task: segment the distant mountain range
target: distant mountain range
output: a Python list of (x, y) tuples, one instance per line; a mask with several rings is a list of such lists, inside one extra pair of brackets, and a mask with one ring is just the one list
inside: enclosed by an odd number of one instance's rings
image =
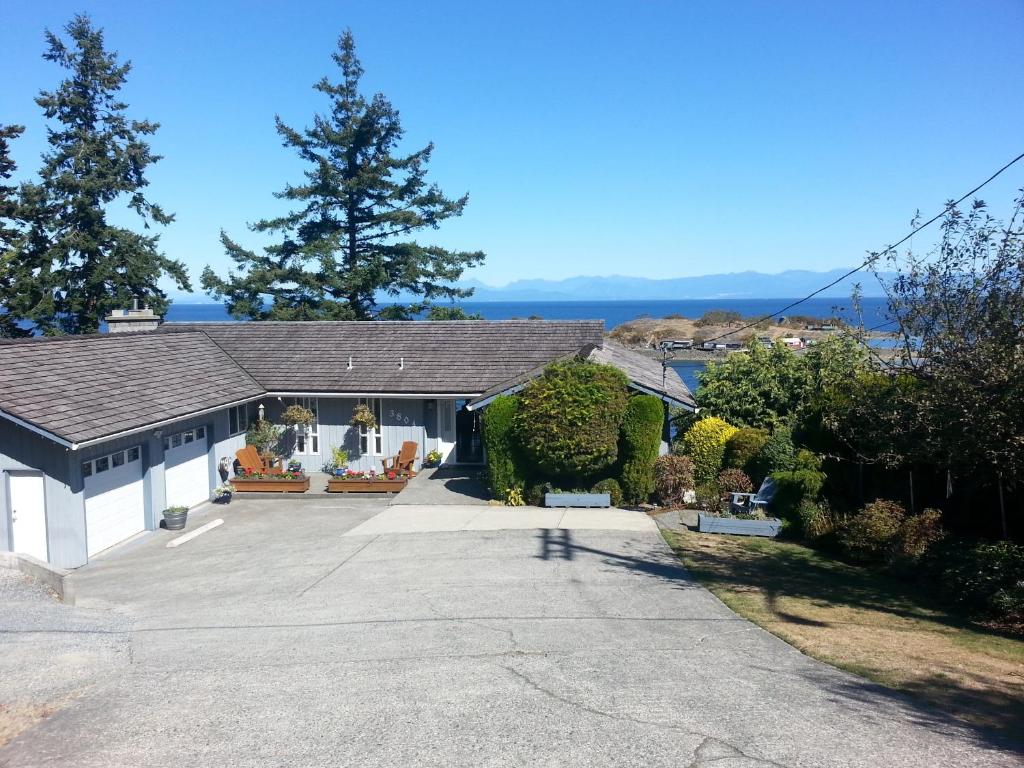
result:
[[(850, 268), (840, 268), (831, 271), (789, 270), (773, 274), (751, 271), (676, 278), (657, 279), (623, 276), (581, 276), (558, 280), (528, 279), (518, 280), (501, 287), (493, 287), (479, 281), (471, 280), (460, 282), (461, 286), (474, 288), (473, 301), (558, 301), (581, 300), (665, 300), (700, 299), (788, 298), (806, 295), (837, 279)], [(824, 298), (849, 297), (853, 284), (860, 282), (864, 296), (884, 296), (880, 285), (872, 274), (862, 272), (845, 279), (820, 294)]]
[[(471, 301), (573, 301), (790, 298), (806, 295), (837, 279), (850, 269), (841, 268), (828, 271), (790, 270), (772, 274), (753, 271), (660, 279), (623, 276), (578, 276), (560, 280), (522, 279), (497, 288), (472, 279), (458, 282), (458, 286), (475, 289)], [(849, 297), (853, 284), (860, 282), (865, 297), (884, 296), (879, 284), (872, 274), (861, 272), (843, 280), (819, 295), (824, 298)], [(172, 298), (182, 303), (207, 303), (209, 298), (201, 294), (172, 294)], [(380, 301), (395, 301), (396, 297), (381, 296)], [(400, 302), (410, 298), (398, 296)]]

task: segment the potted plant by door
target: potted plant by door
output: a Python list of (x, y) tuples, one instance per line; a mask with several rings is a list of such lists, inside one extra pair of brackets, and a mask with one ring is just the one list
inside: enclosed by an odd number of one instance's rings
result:
[(226, 504), (230, 503), (235, 489), (233, 485), (229, 483), (225, 483), (216, 487), (213, 492), (213, 503)]
[(188, 507), (182, 506), (173, 506), (163, 510), (163, 516), (166, 530), (180, 530), (184, 528), (187, 521)]
[(347, 468), (349, 457), (347, 449), (338, 447), (331, 448), (333, 463), (333, 474), (336, 476), (341, 476), (345, 474)]
[(428, 468), (432, 468), (440, 466), (441, 461), (443, 457), (440, 451), (436, 450), (431, 450), (426, 456), (423, 462), (422, 466)]

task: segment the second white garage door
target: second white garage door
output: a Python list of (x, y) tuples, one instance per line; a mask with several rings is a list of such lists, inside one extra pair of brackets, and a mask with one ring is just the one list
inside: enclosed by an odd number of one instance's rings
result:
[(145, 526), (144, 490), (139, 447), (131, 447), (83, 463), (86, 521), (87, 551), (90, 557), (144, 530)]
[(166, 503), (168, 507), (177, 506), (191, 507), (210, 498), (210, 483), (207, 447), (207, 432), (204, 426), (164, 436), (165, 461)]

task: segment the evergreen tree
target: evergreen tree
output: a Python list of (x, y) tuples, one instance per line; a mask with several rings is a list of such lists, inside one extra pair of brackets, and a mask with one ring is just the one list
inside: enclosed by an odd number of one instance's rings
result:
[(161, 158), (151, 152), (145, 137), (155, 134), (159, 124), (127, 118), (127, 105), (117, 97), (131, 69), (130, 62), (118, 63), (117, 54), (105, 51), (102, 30), (93, 27), (89, 17), (79, 15), (66, 26), (69, 44), (47, 30), (45, 59), (57, 63), (70, 73), (54, 91), (43, 91), (36, 100), (47, 118), (58, 124), (49, 130), (49, 150), (44, 153), (39, 185), (26, 185), (21, 198), (30, 232), (18, 257), (22, 267), (15, 289), (40, 293), (22, 315), (46, 334), (96, 332), (101, 319), (113, 309), (127, 307), (135, 295), (143, 296), (156, 311), (163, 314), (169, 302), (157, 282), (166, 274), (181, 290), (191, 289), (184, 265), (157, 251), (158, 235), (141, 234), (109, 223), (106, 216), (111, 205), (122, 204), (140, 216), (147, 231), (152, 223), (168, 225), (174, 218), (145, 197), (146, 169)]
[[(357, 57), (352, 33), (345, 31), (332, 58), (342, 71), (340, 83), (324, 78), (313, 87), (330, 99), (330, 113), (315, 115), (312, 127), (299, 131), (276, 119), (276, 126), (285, 146), (294, 149), (308, 164), (303, 183), (287, 186), (276, 196), (297, 205), (287, 216), (259, 221), (250, 227), (254, 232), (271, 234), (281, 239), (259, 253), (244, 248), (222, 231), (221, 242), (239, 270), (222, 279), (208, 266), (202, 276), (203, 287), (216, 299), (224, 298), (232, 317), (259, 319), (402, 319), (424, 310), (434, 298), (454, 299), (469, 296), (472, 291), (452, 286), (466, 268), (483, 262), (484, 253), (452, 251), (403, 239), (420, 229), (437, 228), (442, 221), (462, 214), (469, 196), (451, 200), (425, 178), (433, 144), (404, 157), (395, 154), (403, 135), (398, 112), (381, 93), (367, 100), (358, 89), (363, 69)], [(379, 292), (395, 297), (411, 294), (420, 299), (410, 306), (377, 307)], [(263, 302), (268, 295), (272, 301), (268, 309)]]
[(15, 292), (17, 261), (16, 256), (23, 233), (17, 186), (3, 183), (12, 178), (17, 167), (10, 154), (10, 141), (20, 136), (24, 129), (21, 125), (0, 126), (0, 338), (27, 335), (16, 323)]

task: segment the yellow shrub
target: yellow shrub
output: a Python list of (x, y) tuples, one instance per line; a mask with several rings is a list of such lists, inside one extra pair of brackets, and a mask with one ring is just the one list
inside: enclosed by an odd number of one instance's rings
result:
[(683, 444), (685, 452), (693, 461), (695, 478), (698, 485), (713, 482), (722, 468), (726, 443), (730, 437), (737, 432), (737, 428), (716, 417), (708, 417), (695, 422), (683, 436)]

